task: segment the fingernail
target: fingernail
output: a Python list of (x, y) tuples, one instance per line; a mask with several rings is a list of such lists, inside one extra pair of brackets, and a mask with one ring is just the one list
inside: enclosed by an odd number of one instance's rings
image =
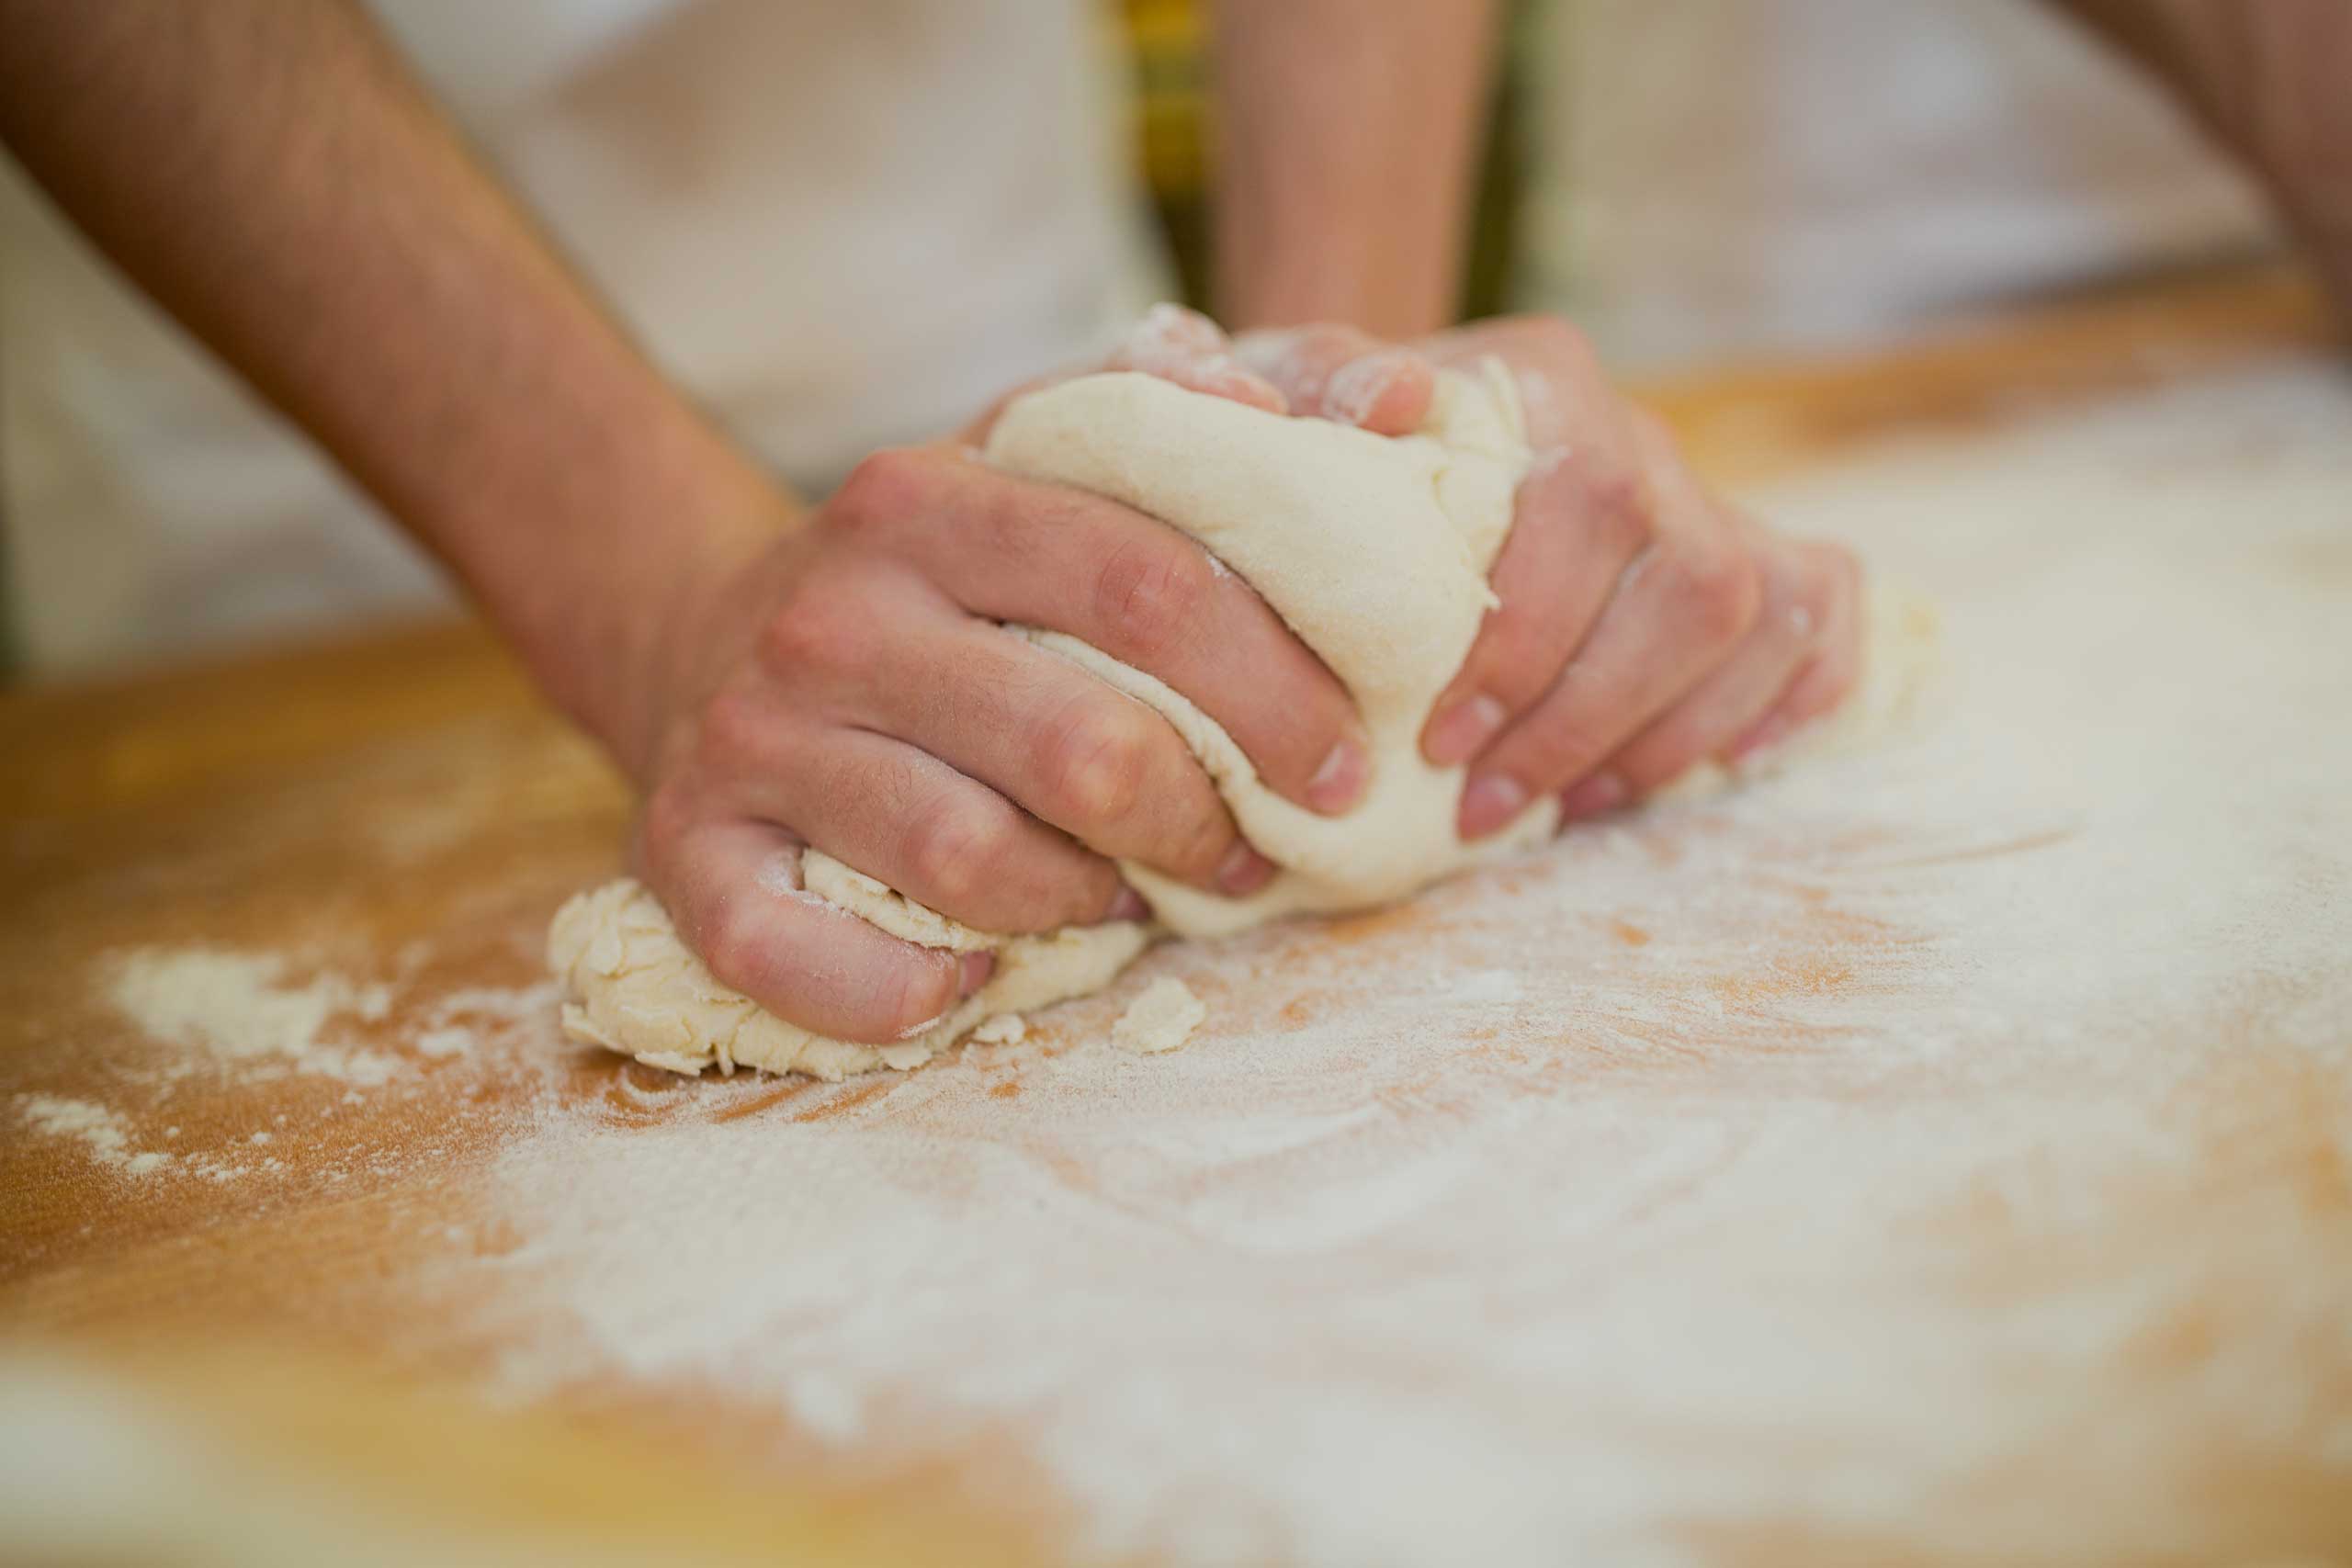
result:
[(1308, 782), (1306, 790), (1306, 803), (1317, 811), (1329, 813), (1340, 810), (1354, 803), (1362, 792), (1367, 770), (1363, 744), (1351, 737), (1341, 739), (1325, 758)]
[(1779, 742), (1787, 736), (1791, 728), (1784, 715), (1775, 714), (1769, 716), (1737, 741), (1731, 750), (1730, 756), (1734, 761), (1742, 761)]
[(1606, 812), (1623, 803), (1628, 794), (1627, 785), (1622, 777), (1611, 773), (1600, 773), (1588, 776), (1561, 795), (1563, 820), (1577, 820)]
[(1245, 842), (1237, 842), (1226, 856), (1216, 875), (1216, 886), (1227, 895), (1240, 897), (1254, 892), (1268, 881), (1275, 869), (1272, 863), (1261, 856)]
[(995, 966), (995, 955), (989, 952), (970, 952), (960, 955), (958, 994), (966, 998), (973, 995), (985, 985), (992, 974)]
[(1467, 840), (1482, 837), (1503, 826), (1522, 809), (1530, 797), (1526, 787), (1515, 779), (1504, 774), (1487, 774), (1473, 778), (1464, 790), (1458, 818), (1460, 837)]
[(1140, 921), (1149, 919), (1150, 911), (1149, 907), (1143, 897), (1132, 888), (1122, 885), (1106, 912), (1105, 919), (1112, 922)]
[(1482, 693), (1449, 705), (1430, 724), (1424, 753), (1434, 765), (1445, 768), (1466, 761), (1483, 748), (1503, 724), (1507, 713), (1498, 700)]

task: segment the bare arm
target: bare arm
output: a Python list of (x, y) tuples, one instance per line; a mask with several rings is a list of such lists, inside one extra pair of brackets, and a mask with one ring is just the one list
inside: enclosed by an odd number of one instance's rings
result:
[(805, 513), (640, 357), (461, 142), (351, 0), (0, 0), (0, 139), (123, 270), (300, 425), (467, 582), (550, 693), (604, 740), (643, 791), (636, 865), (717, 976), (799, 1025), (854, 1041), (899, 1040), (984, 981), (986, 958), (916, 947), (793, 896), (803, 846), (826, 850), (944, 913), (989, 930), (1035, 931), (1139, 910), (1111, 863), (1133, 857), (1195, 885), (1246, 893), (1272, 869), (1248, 846), (1181, 738), (1141, 705), (998, 628), (1006, 620), (1065, 630), (1160, 677), (1226, 726), (1275, 788), (1316, 810), (1341, 810), (1362, 792), (1364, 748), (1343, 690), (1254, 593), (1171, 529), (1111, 502), (1012, 479), (947, 444), (873, 455), (833, 496)]
[(794, 504), (650, 368), (483, 171), (357, 8), (341, 0), (113, 0), (99, 6), (0, 0), (0, 140), (127, 274), (297, 423), (462, 578), (553, 694), (636, 769), (652, 742), (639, 685), (685, 575), (749, 556), (791, 515)]
[(2178, 90), (2212, 134), (2245, 161), (2269, 186), (2284, 215), (2302, 237), (2342, 306), (2352, 312), (2352, 6), (2342, 0), (2060, 0), (2065, 8)]
[(1229, 327), (1280, 326), (1320, 320), (1341, 321), (1384, 337), (1411, 337), (1451, 323), (1456, 307), (1467, 204), (1485, 118), (1498, 8), (1492, 0), (1223, 0), (1214, 15), (1219, 146), (1216, 246), (1217, 308)]

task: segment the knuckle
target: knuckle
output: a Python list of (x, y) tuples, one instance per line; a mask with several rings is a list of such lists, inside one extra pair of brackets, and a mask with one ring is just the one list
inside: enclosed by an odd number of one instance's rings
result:
[(1182, 879), (1204, 883), (1221, 865), (1236, 837), (1228, 818), (1211, 795), (1199, 802), (1171, 835), (1161, 869)]
[(1594, 549), (1621, 558), (1632, 556), (1646, 546), (1655, 532), (1655, 512), (1650, 492), (1638, 469), (1628, 463), (1573, 450), (1560, 459), (1569, 491), (1575, 523)]
[(854, 666), (871, 640), (872, 617), (858, 614), (848, 584), (812, 581), (804, 583), (770, 615), (756, 641), (759, 662), (771, 673), (787, 678)]
[(1527, 729), (1523, 753), (1511, 763), (1512, 770), (1540, 794), (1578, 777), (1600, 761), (1611, 748), (1613, 738), (1605, 733), (1594, 716), (1577, 713), (1543, 715)]
[(692, 789), (674, 775), (655, 786), (648, 795), (640, 810), (636, 838), (642, 857), (652, 878), (661, 881), (675, 861), (676, 852), (688, 829), (700, 818)]
[(706, 704), (696, 733), (696, 757), (704, 764), (724, 773), (752, 763), (761, 753), (768, 724), (765, 706), (739, 687), (725, 686)]
[(1127, 713), (1123, 703), (1080, 704), (1054, 726), (1043, 752), (1050, 787), (1070, 818), (1089, 824), (1112, 821), (1125, 816), (1138, 801), (1148, 765), (1148, 739), (1140, 714)]
[(918, 813), (910, 825), (904, 856), (911, 873), (933, 907), (969, 908), (993, 886), (1007, 825), (999, 815), (967, 800), (942, 801)]
[(1354, 328), (1340, 322), (1326, 321), (1307, 323), (1297, 328), (1290, 340), (1293, 352), (1305, 363), (1327, 372), (1353, 358), (1371, 345), (1372, 340)]
[(1762, 597), (1761, 570), (1747, 551), (1736, 547), (1712, 547), (1681, 551), (1669, 562), (1670, 582), (1679, 616), (1694, 635), (1718, 646), (1738, 639), (1755, 621)]
[(1489, 618), (1476, 646), (1469, 684), (1489, 694), (1508, 709), (1519, 709), (1540, 694), (1556, 678), (1566, 649), (1558, 645), (1564, 640), (1553, 616), (1537, 604), (1508, 600)]
[(724, 900), (706, 915), (697, 934), (702, 959), (713, 976), (734, 990), (754, 995), (761, 993), (773, 968), (773, 954), (756, 914), (742, 900)]
[(931, 457), (919, 448), (888, 448), (866, 455), (852, 469), (836, 491), (828, 513), (853, 525), (864, 525), (902, 517), (921, 510), (928, 486)]
[(1628, 794), (1636, 796), (1651, 793), (1688, 769), (1697, 759), (1697, 753), (1687, 736), (1668, 731), (1644, 737), (1623, 750), (1609, 764), (1625, 784)]
[(836, 630), (808, 606), (797, 604), (786, 607), (772, 616), (758, 637), (758, 651), (761, 663), (769, 671), (784, 674), (797, 674), (830, 665), (838, 652)]
[(1115, 550), (1101, 569), (1096, 582), (1097, 610), (1105, 624), (1115, 628), (1121, 647), (1145, 660), (1181, 643), (1213, 588), (1204, 556), (1170, 541), (1146, 544), (1132, 544)]
[(1565, 318), (1553, 312), (1529, 314), (1513, 318), (1510, 324), (1523, 333), (1530, 345), (1548, 355), (1578, 361), (1589, 360), (1593, 353), (1586, 334)]

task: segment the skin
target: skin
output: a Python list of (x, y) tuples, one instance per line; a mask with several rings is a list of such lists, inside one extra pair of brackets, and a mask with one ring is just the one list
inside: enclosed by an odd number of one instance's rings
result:
[(1474, 169), (1484, 128), (1500, 10), (1495, 0), (1220, 0), (1214, 7), (1211, 38), (1223, 147), (1216, 189), (1215, 287), (1219, 316), (1237, 329), (1336, 320), (1388, 338), (1405, 339), (1433, 332), (1454, 320)]
[(1519, 493), (1515, 524), (1489, 577), (1499, 601), (1422, 732), (1423, 755), (1437, 766), (1469, 765), (1456, 828), (1468, 840), (1497, 832), (1542, 795), (1559, 795), (1568, 821), (1599, 814), (1654, 791), (1707, 758), (1737, 759), (1776, 741), (1839, 702), (1860, 671), (1860, 568), (1841, 547), (1777, 535), (1705, 490), (1656, 421), (1613, 392), (1581, 335), (1555, 317), (1484, 322), (1398, 346), (1338, 325), (1247, 334), (1227, 351), (1199, 323), (1199, 371), (1165, 371), (1212, 391), (1231, 361), (1256, 370), (1286, 409), (1396, 434), (1419, 426), (1439, 370), (1498, 358), (1517, 378), (1535, 461)]
[[(1105, 857), (1131, 855), (1196, 885), (1243, 892), (1267, 874), (1164, 722), (991, 632), (1001, 618), (1071, 632), (1168, 681), (1229, 729), (1275, 789), (1320, 812), (1344, 811), (1364, 784), (1363, 744), (1344, 693), (1256, 597), (1169, 528), (1109, 502), (990, 473), (956, 443), (879, 453), (815, 507), (791, 496), (658, 374), (468, 149), (349, 0), (0, 0), (0, 140), (114, 263), (322, 446), (465, 583), (554, 699), (603, 742), (644, 793), (637, 864), (715, 974), (791, 1021), (852, 1041), (888, 1041), (922, 1025), (986, 979), (986, 962), (921, 950), (794, 897), (799, 845), (824, 846), (952, 916), (1015, 931), (1136, 911)], [(1473, 835), (1553, 790), (1582, 813), (1635, 795), (1698, 758), (1758, 744), (1829, 704), (1853, 673), (1852, 564), (1832, 551), (1777, 537), (1706, 494), (1654, 425), (1610, 393), (1574, 333), (1546, 318), (1430, 334), (1449, 315), (1493, 7), (1373, 0), (1236, 5), (1221, 14), (1222, 284), (1234, 319), (1271, 330), (1234, 342), (1182, 313), (1157, 317), (1117, 361), (1264, 407), (1399, 434), (1418, 424), (1438, 367), (1491, 352), (1519, 376), (1542, 460), (1493, 579), (1501, 603), (1423, 739), (1432, 761), (1469, 761), (1461, 826)], [(1325, 316), (1390, 333), (1294, 325)]]
[(2175, 90), (2211, 135), (2265, 183), (2346, 312), (2352, 314), (2352, 8), (2336, 0), (2061, 0), (2061, 6)]

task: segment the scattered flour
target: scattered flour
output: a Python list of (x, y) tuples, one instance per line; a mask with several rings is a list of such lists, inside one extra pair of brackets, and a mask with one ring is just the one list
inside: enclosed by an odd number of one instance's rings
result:
[(1973, 448), (1897, 450), (1749, 500), (1770, 517), (1849, 538), (1944, 603), (1953, 668), (1935, 715), (1881, 750), (1577, 829), (1559, 846), (1332, 932), (1282, 926), (1151, 960), (1216, 997), (1224, 1028), (1150, 1074), (1108, 1044), (1113, 1004), (1094, 998), (1034, 1020), (1027, 1039), (826, 1099), (747, 1083), (566, 1111), (504, 1151), (494, 1185), (520, 1247), (480, 1266), (560, 1305), (570, 1330), (536, 1335), (505, 1369), (516, 1389), (690, 1382), (793, 1419), (818, 1439), (911, 1457), (1016, 1440), (1076, 1508), (1090, 1559), (1351, 1564), (1714, 1562), (1760, 1519), (1792, 1561), (2239, 1561), (2296, 1543), (2214, 1531), (2213, 1487), (2276, 1474), (2286, 1496), (2352, 1495), (2352, 1211), (2331, 1184), (2352, 1158), (2352, 727), (2351, 400), (2336, 367), (2291, 366), (2072, 414)]
[(536, 1018), (551, 1012), (558, 1003), (559, 988), (551, 980), (542, 980), (527, 986), (510, 987), (471, 987), (454, 990), (442, 997), (434, 1007), (435, 1021), (445, 1024), (462, 1018), (485, 1019), (497, 1021), (514, 1021)]
[[(397, 1051), (370, 1049), (330, 1038), (339, 1020), (379, 1024), (392, 1015), (392, 989), (323, 971), (300, 985), (288, 982), (286, 956), (198, 948), (147, 948), (119, 956), (103, 970), (101, 994), (156, 1043), (179, 1048), (181, 1055), (159, 1072), (132, 1068), (126, 1078), (157, 1088), (151, 1111), (189, 1071), (205, 1065), (232, 1068), (234, 1084), (264, 1085), (290, 1072), (327, 1077), (346, 1085), (343, 1106), (365, 1105), (362, 1090), (383, 1087), (401, 1072), (404, 1058)], [(285, 1159), (249, 1156), (276, 1139), (271, 1130), (252, 1131), (217, 1149), (142, 1149), (138, 1122), (124, 1107), (38, 1092), (17, 1096), (17, 1111), (34, 1132), (78, 1140), (95, 1163), (133, 1177), (163, 1173), (217, 1183), (296, 1168)], [(449, 992), (435, 1002), (407, 1045), (426, 1060), (476, 1055), (491, 1038), (518, 1043), (526, 1025), (544, 1022), (555, 1001), (552, 986), (541, 982), (512, 988), (474, 987)], [(183, 1129), (175, 1122), (146, 1134), (146, 1141), (180, 1142)]]
[(379, 1087), (397, 1070), (397, 1060), (381, 1053), (323, 1042), (320, 1035), (329, 1021), (339, 1015), (379, 1021), (390, 1009), (390, 990), (381, 984), (363, 986), (328, 971), (298, 987), (281, 981), (288, 964), (284, 955), (190, 948), (137, 950), (115, 961), (107, 985), (107, 998), (147, 1034), (161, 1042), (205, 1053), (222, 1063), (266, 1064), (342, 1079), (361, 1087)]
[(460, 1028), (444, 1026), (422, 1031), (414, 1040), (415, 1048), (426, 1057), (440, 1058), (463, 1055), (472, 1050), (476, 1043), (472, 1032)]
[(17, 1097), (20, 1113), (35, 1131), (51, 1136), (76, 1138), (82, 1142), (94, 1161), (132, 1176), (145, 1176), (171, 1163), (173, 1156), (166, 1152), (133, 1150), (128, 1122), (120, 1113), (94, 1102), (45, 1094), (27, 1094)]

